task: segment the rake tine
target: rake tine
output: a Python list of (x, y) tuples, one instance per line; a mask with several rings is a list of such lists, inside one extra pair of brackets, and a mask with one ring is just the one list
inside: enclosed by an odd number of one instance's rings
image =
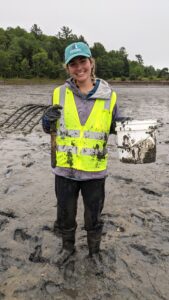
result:
[(31, 107), (27, 108), (23, 111), (17, 116), (16, 117), (12, 122), (11, 120), (11, 123), (8, 123), (10, 124), (6, 127), (8, 128), (14, 124), (19, 118), (20, 120), (20, 117), (24, 115), (27, 111), (30, 111), (34, 108), (39, 107), (36, 105), (31, 105)]
[[(37, 124), (38, 125), (43, 116), (42, 114), (37, 121), (37, 122), (34, 123), (30, 128), (28, 132), (31, 132), (34, 128)], [(24, 127), (25, 127), (25, 126), (24, 125)]]
[[(24, 115), (14, 127), (15, 130), (23, 121), (24, 120), (28, 117), (26, 116), (29, 116), (29, 115), (33, 113), (31, 112), (33, 112), (41, 107), (43, 107), (43, 105), (37, 105), (39, 106), (35, 105), (37, 106), (30, 108), (32, 109), (29, 109), (28, 113), (27, 110), (21, 115)], [(26, 115), (25, 114), (26, 112)]]
[[(42, 114), (39, 119), (38, 119), (36, 123), (34, 123), (30, 130), (30, 133), (36, 125), (38, 125), (43, 116), (43, 114)], [(45, 109), (44, 111), (45, 113), (46, 109), (50, 107), (52, 105), (48, 105)]]
[(34, 104), (28, 104), (26, 105), (25, 105), (16, 110), (13, 114), (8, 117), (4, 122), (0, 124), (0, 126), (2, 126), (8, 122), (15, 114), (21, 110), (22, 110), (27, 107), (30, 106), (32, 107)]
[[(37, 115), (42, 111), (44, 110), (44, 111), (52, 105), (47, 105), (49, 106), (44, 106), (43, 108), (41, 107), (28, 121), (24, 124), (25, 125), (21, 127), (21, 130), (23, 130), (30, 121)], [(38, 121), (33, 124), (30, 128), (30, 133), (34, 127), (38, 124), (41, 119), (42, 119), (43, 115), (41, 115), (41, 116), (38, 120)]]

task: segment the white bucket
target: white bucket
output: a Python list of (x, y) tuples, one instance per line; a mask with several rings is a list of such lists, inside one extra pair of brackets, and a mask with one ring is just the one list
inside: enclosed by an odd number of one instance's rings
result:
[(131, 120), (133, 121), (117, 122), (116, 123), (117, 139), (118, 153), (120, 161), (126, 163), (133, 163), (138, 164), (155, 162), (156, 158), (156, 137), (155, 135), (157, 127), (157, 120)]

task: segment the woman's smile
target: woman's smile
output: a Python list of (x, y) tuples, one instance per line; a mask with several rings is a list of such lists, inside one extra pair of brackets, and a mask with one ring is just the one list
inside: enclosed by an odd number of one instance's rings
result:
[(77, 82), (88, 81), (91, 77), (92, 64), (89, 58), (81, 57), (76, 57), (78, 58), (74, 58), (68, 65), (68, 70), (70, 74)]

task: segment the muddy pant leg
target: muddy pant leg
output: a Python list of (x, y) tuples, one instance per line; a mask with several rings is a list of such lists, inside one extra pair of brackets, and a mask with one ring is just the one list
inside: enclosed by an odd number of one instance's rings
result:
[(75, 233), (77, 225), (76, 223), (77, 203), (78, 196), (79, 192), (79, 187), (78, 182), (59, 176), (55, 176), (55, 188), (57, 199), (57, 220), (55, 223), (59, 229), (60, 235), (62, 238), (62, 250), (53, 257), (52, 262), (59, 267), (63, 265), (75, 251)]
[(55, 222), (60, 232), (66, 231), (75, 230), (77, 226), (76, 220), (77, 206), (77, 201), (79, 193), (79, 186), (78, 181), (73, 180), (69, 179), (59, 176), (55, 175), (55, 191), (57, 199), (57, 221)]
[(91, 180), (82, 182), (81, 184), (81, 188), (84, 204), (85, 209), (84, 214), (85, 224), (85, 228), (87, 231), (87, 238), (89, 250), (89, 254), (99, 252), (102, 232), (103, 222), (101, 219), (101, 213), (104, 205), (105, 193), (105, 179), (98, 179), (94, 180)]

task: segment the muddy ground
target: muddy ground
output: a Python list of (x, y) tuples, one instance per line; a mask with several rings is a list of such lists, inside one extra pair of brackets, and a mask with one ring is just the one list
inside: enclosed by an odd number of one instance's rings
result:
[[(138, 299), (149, 300), (169, 299), (169, 174), (169, 120), (168, 116), (169, 108), (169, 87), (127, 86), (115, 86), (118, 96), (119, 105), (123, 114), (132, 116), (137, 119), (161, 119), (162, 123), (157, 132), (157, 157), (155, 163), (147, 164), (127, 164), (119, 162), (115, 137), (109, 138), (109, 160), (108, 177), (106, 181), (106, 200), (103, 214), (103, 218), (105, 223), (101, 247), (101, 252), (103, 263), (103, 274), (98, 276), (93, 266), (87, 257), (86, 233), (83, 228), (83, 208), (81, 196), (79, 200), (78, 213), (77, 219), (78, 223), (76, 244), (77, 252), (60, 270), (51, 263), (52, 255), (61, 248), (61, 240), (53, 233), (53, 227), (56, 211), (56, 201), (54, 191), (54, 176), (51, 172), (50, 165), (50, 139), (38, 125), (30, 135), (24, 135), (19, 132), (9, 133), (0, 132), (0, 274), (0, 300), (5, 299), (9, 300), (18, 299), (24, 300), (31, 299), (48, 299), (67, 300), (71, 299), (84, 300), (128, 300)], [(49, 103), (54, 85), (32, 86), (10, 86), (0, 85), (0, 102), (1, 120), (5, 117), (4, 113), (9, 114), (20, 105), (30, 103)]]

